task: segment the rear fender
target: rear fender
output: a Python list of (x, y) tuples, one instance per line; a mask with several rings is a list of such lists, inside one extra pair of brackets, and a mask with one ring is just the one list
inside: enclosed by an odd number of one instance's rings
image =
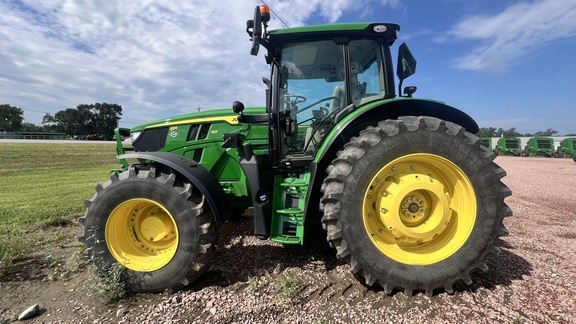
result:
[(430, 100), (411, 98), (397, 98), (391, 100), (381, 101), (361, 107), (342, 117), (336, 116), (337, 123), (327, 137), (317, 154), (314, 162), (320, 163), (324, 158), (329, 157), (340, 149), (353, 136), (357, 136), (360, 131), (370, 125), (374, 126), (380, 121), (388, 119), (396, 119), (402, 116), (428, 116), (437, 118), (455, 123), (463, 127), (470, 133), (475, 134), (479, 131), (478, 125), (469, 115), (458, 109), (440, 102)]
[(225, 222), (231, 215), (232, 210), (224, 191), (216, 178), (210, 172), (197, 162), (180, 155), (168, 152), (136, 152), (117, 156), (119, 160), (132, 159), (137, 159), (140, 161), (153, 161), (153, 163), (168, 166), (186, 178), (197, 188), (202, 192), (212, 211), (216, 222), (220, 224)]

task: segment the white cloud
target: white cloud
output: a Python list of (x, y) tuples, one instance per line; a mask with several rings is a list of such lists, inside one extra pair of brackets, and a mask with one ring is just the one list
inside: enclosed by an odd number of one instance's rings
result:
[(447, 34), (457, 39), (473, 41), (480, 44), (469, 53), (458, 59), (454, 62), (456, 67), (463, 69), (499, 73), (505, 72), (509, 66), (519, 59), (528, 55), (533, 51), (558, 40), (576, 37), (576, 2), (572, 0), (540, 0), (531, 2), (523, 2), (513, 5), (496, 15), (477, 15), (466, 18), (455, 25)]
[[(262, 105), (264, 101), (264, 86), (260, 79), (269, 73), (262, 54), (256, 58), (249, 55), (250, 46), (249, 37), (245, 32), (246, 20), (252, 18), (254, 8), (262, 2), (254, 0), (189, 1), (116, 1), (78, 0), (21, 0), (0, 2), (0, 81), (3, 85), (0, 95), (0, 104), (6, 103), (30, 110), (54, 112), (83, 103), (103, 102), (118, 103), (123, 106), (124, 120), (141, 122), (174, 114), (195, 111), (196, 107), (207, 109), (230, 107), (233, 100), (242, 100), (247, 106)], [(344, 12), (357, 12), (380, 5), (396, 6), (399, 0), (268, 0), (268, 4), (291, 27), (315, 23), (334, 22), (341, 18)], [(32, 120), (26, 111), (25, 120), (37, 123), (41, 122), (42, 114), (36, 114)], [(283, 28), (281, 21), (272, 15), (271, 28)]]

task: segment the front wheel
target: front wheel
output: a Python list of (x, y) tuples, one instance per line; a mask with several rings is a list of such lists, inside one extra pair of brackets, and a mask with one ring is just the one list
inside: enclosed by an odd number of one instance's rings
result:
[(530, 156), (530, 152), (528, 150), (524, 150), (521, 152), (521, 156), (523, 157), (527, 157)]
[(507, 231), (501, 221), (512, 213), (503, 201), (511, 192), (500, 180), (506, 173), (492, 161), (496, 155), (480, 144), (480, 140), (457, 125), (430, 117), (404, 117), (398, 120), (388, 120), (367, 128), (345, 145), (329, 168), (322, 189), (324, 193), (321, 204), (324, 214), (322, 221), (326, 225), (328, 242), (337, 252), (337, 256), (347, 262), (354, 273), (363, 277), (367, 285), (378, 284), (390, 293), (396, 288), (410, 295), (415, 291), (423, 291), (431, 295), (435, 289), (443, 289), (451, 293), (455, 282), (462, 281), (471, 284), (470, 273), (476, 269), (487, 270), (484, 260), (488, 253), (498, 251), (493, 242), (500, 236), (506, 235)]
[(91, 199), (86, 201), (87, 213), (80, 220), (84, 227), (84, 234), (79, 240), (85, 244), (90, 258), (101, 268), (120, 263), (125, 269), (125, 276), (130, 289), (137, 292), (176, 291), (192, 282), (205, 271), (213, 254), (216, 237), (216, 231), (212, 215), (203, 195), (190, 182), (166, 167), (160, 166), (133, 166), (119, 174), (112, 174), (109, 181), (103, 185), (96, 185), (97, 192)]

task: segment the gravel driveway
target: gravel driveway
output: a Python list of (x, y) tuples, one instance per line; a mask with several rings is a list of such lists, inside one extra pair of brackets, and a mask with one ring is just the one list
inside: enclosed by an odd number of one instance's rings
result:
[(110, 322), (141, 323), (177, 322), (184, 323), (349, 323), (368, 321), (379, 323), (468, 323), (472, 322), (525, 323), (575, 323), (576, 257), (576, 164), (572, 159), (530, 158), (500, 156), (495, 161), (509, 173), (502, 181), (511, 188), (513, 195), (505, 200), (515, 213), (504, 221), (511, 234), (496, 243), (503, 249), (499, 257), (488, 259), (489, 272), (474, 274), (472, 286), (458, 285), (454, 294), (438, 293), (431, 297), (420, 294), (409, 297), (401, 293), (389, 295), (379, 289), (365, 287), (351, 275), (348, 266), (337, 260), (322, 238), (314, 248), (287, 247), (267, 241), (260, 241), (252, 236), (252, 224), (249, 217), (223, 226), (215, 261), (209, 271), (190, 287), (175, 294), (139, 295), (135, 299), (112, 305), (78, 305), (78, 301), (70, 300), (68, 310), (63, 306), (57, 311), (47, 305), (44, 313), (33, 322), (82, 322), (91, 323)]

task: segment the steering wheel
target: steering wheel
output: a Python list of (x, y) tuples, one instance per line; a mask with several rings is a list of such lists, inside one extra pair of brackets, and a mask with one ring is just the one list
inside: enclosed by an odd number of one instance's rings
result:
[[(296, 105), (303, 102), (307, 101), (307, 98), (303, 96), (299, 95), (293, 95), (287, 94), (282, 96), (284, 97), (282, 98), (288, 99), (290, 100), (290, 104), (291, 108), (296, 108)], [(294, 98), (294, 100), (291, 100), (289, 99)]]
[(328, 100), (332, 100), (337, 99), (338, 101), (338, 97), (333, 96), (329, 97), (323, 98), (303, 108), (298, 110), (296, 113), (297, 114), (307, 110), (317, 105), (318, 104)]

